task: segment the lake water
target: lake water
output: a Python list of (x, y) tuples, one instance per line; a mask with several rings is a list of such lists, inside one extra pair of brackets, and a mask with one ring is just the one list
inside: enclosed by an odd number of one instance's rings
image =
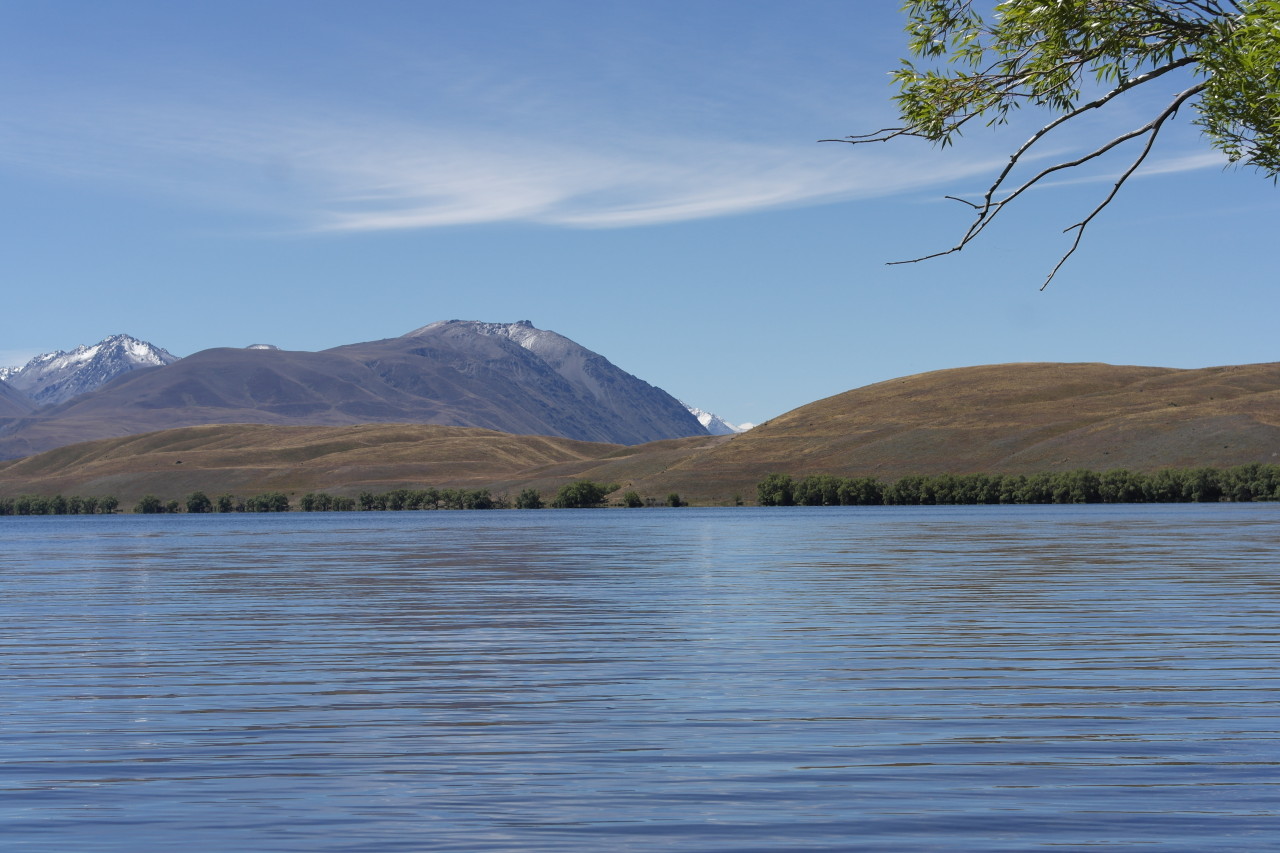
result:
[(13, 851), (748, 851), (1278, 850), (1280, 839), (1280, 505), (576, 510), (0, 519), (0, 846)]

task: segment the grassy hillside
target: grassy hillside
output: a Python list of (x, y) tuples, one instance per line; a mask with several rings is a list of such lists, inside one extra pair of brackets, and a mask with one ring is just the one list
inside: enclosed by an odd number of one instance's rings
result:
[(234, 492), (326, 490), (345, 493), (413, 486), (489, 487), (511, 493), (530, 485), (547, 493), (575, 478), (610, 481), (659, 499), (673, 490), (697, 502), (717, 503), (753, 497), (755, 484), (768, 473), (874, 475), (889, 481), (905, 474), (968, 473), (1027, 473), (1085, 468), (1151, 471), (1166, 467), (1224, 466), (1280, 460), (1280, 363), (1187, 370), (1095, 364), (1011, 364), (938, 371), (878, 383), (803, 406), (739, 436), (680, 439), (630, 447), (448, 427), (389, 425), (342, 427), (208, 426), (82, 444), (0, 465), (0, 496), (22, 493), (115, 493), (125, 502), (146, 491), (178, 498), (193, 490)]
[(893, 380), (857, 389), (798, 408), (666, 473), (660, 487), (690, 490), (694, 483), (740, 484), (768, 471), (802, 474), (822, 472), (893, 479), (906, 474), (959, 473), (1026, 473), (1080, 468), (1154, 470), (1164, 467), (1220, 466), (1280, 460), (1280, 364), (1183, 370), (1091, 364), (1012, 364), (937, 371)]
[(479, 487), (564, 464), (573, 466), (625, 447), (537, 436), (519, 436), (473, 428), (416, 425), (374, 424), (345, 427), (303, 427), (260, 425), (216, 425), (182, 428), (135, 436), (86, 442), (0, 465), (0, 496), (24, 493), (114, 494), (127, 503), (148, 492), (178, 499), (197, 489), (210, 493), (234, 493), (330, 491), (351, 494), (363, 489), (382, 490), (408, 484), (419, 486)]

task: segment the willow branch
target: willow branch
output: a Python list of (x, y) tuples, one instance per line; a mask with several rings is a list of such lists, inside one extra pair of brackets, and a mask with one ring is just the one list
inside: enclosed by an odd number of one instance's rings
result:
[[(991, 209), (1000, 207), (1027, 189), (1031, 183), (1038, 181), (1043, 174), (1014, 191), (1012, 195), (998, 203), (993, 202), (995, 195), (999, 192), (1014, 169), (1031, 149), (1056, 128), (1088, 112), (1103, 107), (1123, 93), (1172, 71), (1198, 61), (1198, 57), (1188, 56), (1124, 81), (1099, 97), (1054, 119), (1031, 136), (1010, 158), (1009, 162), (984, 194), (982, 206), (975, 205), (981, 214), (970, 230), (971, 234), (962, 243), (966, 242), (986, 227), (983, 222), (996, 214)], [(1096, 153), (1101, 154), (1132, 136), (1119, 138)], [(1059, 167), (1064, 168), (1084, 162), (1082, 160)], [(1178, 103), (1186, 99), (1179, 95)]]
[[(1008, 204), (1054, 173), (1079, 166), (1098, 158), (1122, 144), (1145, 135), (1148, 139), (1142, 151), (1121, 176), (1106, 197), (1084, 220), (1069, 227), (1065, 231), (1077, 230), (1076, 237), (1072, 245), (1055, 266), (1042, 286), (1043, 290), (1078, 247), (1085, 228), (1114, 198), (1120, 188), (1146, 159), (1162, 126), (1189, 99), (1203, 90), (1205, 84), (1198, 84), (1177, 95), (1170, 104), (1149, 122), (1138, 128), (1116, 137), (1079, 158), (1054, 164), (1034, 174), (1003, 199), (994, 200), (994, 193), (1007, 176), (1010, 169), (1005, 170), (980, 204), (952, 196), (945, 197), (965, 204), (978, 211), (978, 216), (960, 241), (951, 248), (907, 260), (889, 262), (889, 266), (916, 263), (961, 251), (988, 226), (995, 216)], [(1030, 145), (1024, 145), (1015, 159), (1025, 152)]]
[[(997, 195), (1006, 185), (1015, 168), (1026, 158), (1027, 154), (1049, 134), (1071, 120), (1105, 105), (1127, 91), (1165, 74), (1198, 61), (1197, 56), (1187, 56), (1126, 80), (1097, 98), (1057, 117), (1041, 128), (1017, 149), (978, 203), (951, 195), (946, 198), (966, 205), (976, 212), (974, 219), (959, 241), (950, 248), (905, 260), (888, 262), (892, 265), (915, 263), (959, 252), (984, 231), (1005, 207), (1051, 175), (1090, 162), (1133, 139), (1148, 135), (1144, 149), (1124, 173), (1100, 205), (1083, 220), (1066, 229), (1077, 231), (1073, 244), (1052, 270), (1041, 289), (1045, 288), (1064, 263), (1077, 250), (1085, 228), (1114, 198), (1119, 189), (1146, 159), (1163, 124), (1189, 99), (1205, 89), (1203, 82), (1178, 94), (1168, 106), (1149, 122), (1138, 128), (1120, 135), (1082, 156), (1045, 167), (997, 200)], [(851, 144), (888, 140), (904, 136), (925, 136), (909, 127), (880, 129), (874, 133), (834, 140)]]
[(1148, 137), (1142, 150), (1126, 170), (1116, 181), (1107, 195), (1083, 220), (1064, 229), (1064, 233), (1076, 230), (1075, 237), (1069, 249), (1059, 260), (1040, 287), (1042, 291), (1047, 287), (1067, 260), (1073, 255), (1079, 246), (1085, 230), (1095, 217), (1110, 204), (1126, 181), (1131, 177), (1148, 157), (1165, 122), (1176, 113), (1182, 104), (1205, 87), (1201, 84), (1183, 92), (1158, 116), (1145, 129)]

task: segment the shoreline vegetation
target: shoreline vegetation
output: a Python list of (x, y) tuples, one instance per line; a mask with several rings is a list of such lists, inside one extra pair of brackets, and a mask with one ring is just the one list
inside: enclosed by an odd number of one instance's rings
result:
[[(553, 498), (545, 502), (537, 489), (525, 489), (515, 498), (492, 494), (490, 489), (397, 489), (380, 493), (363, 491), (354, 497), (312, 491), (302, 495), (295, 507), (284, 492), (268, 492), (248, 497), (221, 494), (211, 498), (201, 490), (189, 494), (184, 501), (166, 500), (151, 494), (144, 495), (132, 508), (132, 514), (176, 514), (287, 512), (463, 510), (569, 508), (597, 507), (606, 505), (608, 495), (619, 490), (618, 484), (579, 480), (561, 487)], [(58, 496), (22, 495), (16, 498), (0, 498), (0, 516), (115, 514), (121, 505), (115, 496)], [(654, 499), (641, 499), (636, 492), (627, 492), (616, 505), (630, 507), (659, 505)], [(666, 497), (666, 506), (687, 506), (676, 493)]]
[(1025, 475), (978, 474), (907, 476), (886, 484), (873, 477), (842, 478), (830, 475), (809, 475), (797, 480), (786, 474), (770, 474), (757, 485), (757, 503), (762, 506), (941, 505), (1224, 502), (1280, 501), (1280, 466), (1255, 463), (1224, 468), (1169, 468), (1147, 473), (1118, 469), (1099, 472), (1084, 469), (1062, 472)]
[[(1098, 472), (1086, 470), (1025, 475), (982, 474), (906, 476), (887, 483), (874, 477), (841, 477), (817, 473), (798, 478), (785, 474), (770, 474), (757, 484), (757, 506), (842, 506), (1029, 504), (1234, 502), (1280, 501), (1280, 465), (1249, 464), (1225, 468), (1162, 469), (1148, 474), (1121, 469)], [(645, 497), (632, 490), (610, 499), (620, 488), (618, 484), (579, 480), (563, 486), (547, 500), (537, 489), (525, 488), (515, 498), (486, 489), (399, 489), (378, 493), (363, 490), (354, 497), (310, 491), (293, 500), (284, 492), (269, 492), (246, 497), (224, 494), (211, 497), (198, 490), (182, 501), (146, 494), (130, 509), (133, 514), (468, 510), (615, 507), (689, 506), (676, 492), (662, 498)], [(124, 511), (115, 496), (24, 495), (0, 499), (0, 516), (117, 514)], [(741, 495), (733, 495), (726, 505), (744, 506)]]

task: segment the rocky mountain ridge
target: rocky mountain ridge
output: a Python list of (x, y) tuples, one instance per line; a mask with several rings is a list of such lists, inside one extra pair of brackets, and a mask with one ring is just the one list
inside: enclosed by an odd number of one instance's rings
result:
[[(0, 418), (15, 416), (46, 405), (55, 405), (75, 396), (95, 390), (121, 374), (137, 368), (170, 364), (179, 358), (155, 345), (123, 334), (109, 337), (93, 345), (83, 345), (70, 352), (57, 351), (36, 356), (23, 366), (0, 367)], [(554, 332), (537, 329), (528, 319), (509, 324), (478, 322), (465, 322), (478, 334), (506, 337), (552, 363), (562, 375), (571, 369), (566, 363), (578, 345)], [(711, 435), (731, 435), (750, 429), (754, 424), (735, 425), (712, 413), (680, 401)], [(432, 323), (401, 336), (407, 338), (427, 333), (447, 323), (464, 323), (456, 320)], [(244, 349), (280, 351), (281, 347), (257, 342)], [(582, 364), (574, 364), (572, 372), (586, 379)], [(19, 385), (35, 393), (23, 393)], [(599, 386), (591, 383), (598, 392)]]
[[(401, 422), (481, 427), (506, 432), (625, 444), (708, 434), (696, 417), (672, 396), (620, 369), (601, 356), (556, 333), (535, 328), (527, 321), (505, 324), (453, 320), (426, 325), (398, 337), (341, 346), (319, 352), (286, 351), (273, 348), (215, 348), (176, 360), (158, 348), (150, 370), (142, 360), (143, 347), (120, 343), (139, 356), (132, 368), (108, 378), (97, 388), (24, 413), (19, 404), (0, 410), (0, 458), (14, 458), (76, 442), (198, 424), (235, 423), (330, 425)], [(112, 349), (101, 344), (52, 357), (39, 357), (14, 375), (33, 376), (46, 366), (93, 363), (88, 352)]]
[(115, 334), (93, 345), (82, 345), (68, 352), (60, 350), (36, 356), (21, 366), (0, 368), (0, 380), (21, 393), (35, 406), (50, 406), (59, 404), (82, 394), (94, 391), (121, 375), (140, 368), (163, 366), (179, 360), (166, 350), (126, 334)]
[(35, 407), (25, 395), (2, 380), (0, 380), (0, 418), (12, 418), (29, 413)]

